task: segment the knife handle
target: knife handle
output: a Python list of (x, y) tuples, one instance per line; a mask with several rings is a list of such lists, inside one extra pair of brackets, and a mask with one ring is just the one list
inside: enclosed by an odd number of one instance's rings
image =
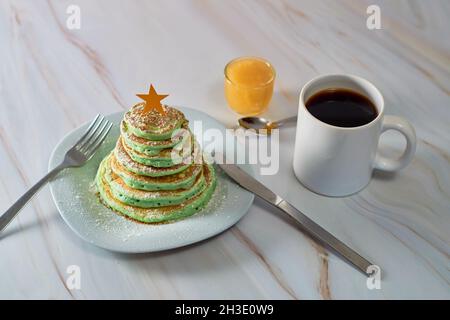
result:
[(373, 264), (361, 256), (324, 229), (285, 200), (282, 200), (274, 205), (287, 214), (298, 223), (302, 230), (303, 230), (316, 240), (325, 246), (328, 247), (350, 264), (367, 276), (368, 274), (368, 267)]

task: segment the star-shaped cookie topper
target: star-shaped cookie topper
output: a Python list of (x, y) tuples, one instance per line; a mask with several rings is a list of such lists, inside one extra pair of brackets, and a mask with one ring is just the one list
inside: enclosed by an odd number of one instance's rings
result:
[(137, 94), (138, 97), (145, 101), (145, 104), (143, 109), (142, 110), (143, 113), (147, 113), (154, 109), (156, 109), (161, 115), (165, 115), (167, 113), (166, 112), (160, 101), (168, 96), (169, 95), (158, 95), (153, 86), (151, 84), (148, 94)]

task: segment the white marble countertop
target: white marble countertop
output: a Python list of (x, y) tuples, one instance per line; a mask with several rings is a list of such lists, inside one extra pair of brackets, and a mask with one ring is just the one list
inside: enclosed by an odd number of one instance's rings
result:
[[(20, 195), (46, 172), (50, 153), (63, 135), (99, 113), (107, 114), (126, 109), (136, 101), (135, 93), (144, 91), (151, 82), (162, 92), (170, 92), (168, 102), (201, 110), (231, 127), (238, 117), (227, 108), (223, 95), (223, 66), (232, 58), (244, 55), (258, 55), (269, 59), (277, 69), (276, 91), (267, 117), (280, 118), (296, 113), (297, 96), (302, 85), (315, 75), (334, 72), (358, 74), (375, 83), (385, 95), (388, 113), (405, 117), (415, 126), (418, 137), (417, 154), (411, 165), (393, 177), (377, 173), (365, 191), (347, 198), (326, 198), (311, 193), (295, 181), (291, 168), (294, 128), (281, 131), (281, 169), (279, 175), (262, 179), (328, 230), (382, 267), (383, 277), (380, 290), (367, 290), (365, 277), (305, 236), (260, 201), (256, 201), (247, 215), (232, 229), (214, 238), (192, 246), (157, 254), (135, 255), (115, 254), (92, 246), (77, 237), (62, 221), (46, 187), (26, 208), (0, 237), (0, 298), (88, 299), (93, 298), (254, 298), (323, 299), (450, 298), (450, 37), (450, 3), (446, 1), (163, 1), (78, 0), (60, 1), (2, 0), (0, 7), (0, 212), (6, 210)], [(382, 30), (368, 30), (366, 8), (374, 2), (381, 7)], [(66, 285), (67, 269), (71, 264), (81, 267), (81, 290), (69, 290)], [(81, 30), (68, 30), (66, 9), (73, 3), (81, 8)], [(401, 140), (396, 134), (386, 133), (381, 144), (390, 153), (400, 152)]]

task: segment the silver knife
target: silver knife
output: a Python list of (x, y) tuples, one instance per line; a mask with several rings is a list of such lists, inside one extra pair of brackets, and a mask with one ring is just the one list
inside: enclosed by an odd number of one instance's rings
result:
[(374, 264), (364, 258), (335, 237), (305, 215), (285, 200), (270, 190), (258, 181), (234, 164), (217, 164), (229, 176), (241, 186), (279, 209), (288, 215), (298, 223), (302, 229), (313, 238), (330, 249), (347, 262), (367, 276), (368, 275), (368, 267)]

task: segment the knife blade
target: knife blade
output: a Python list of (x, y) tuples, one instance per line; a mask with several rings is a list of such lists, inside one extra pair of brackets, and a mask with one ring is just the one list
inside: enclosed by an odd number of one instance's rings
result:
[(348, 263), (367, 276), (369, 266), (374, 265), (323, 228), (281, 197), (273, 192), (264, 185), (248, 174), (236, 165), (226, 163), (222, 164), (218, 163), (216, 164), (230, 177), (242, 187), (256, 195), (282, 211), (299, 224), (302, 230), (308, 234), (314, 239), (330, 249)]

